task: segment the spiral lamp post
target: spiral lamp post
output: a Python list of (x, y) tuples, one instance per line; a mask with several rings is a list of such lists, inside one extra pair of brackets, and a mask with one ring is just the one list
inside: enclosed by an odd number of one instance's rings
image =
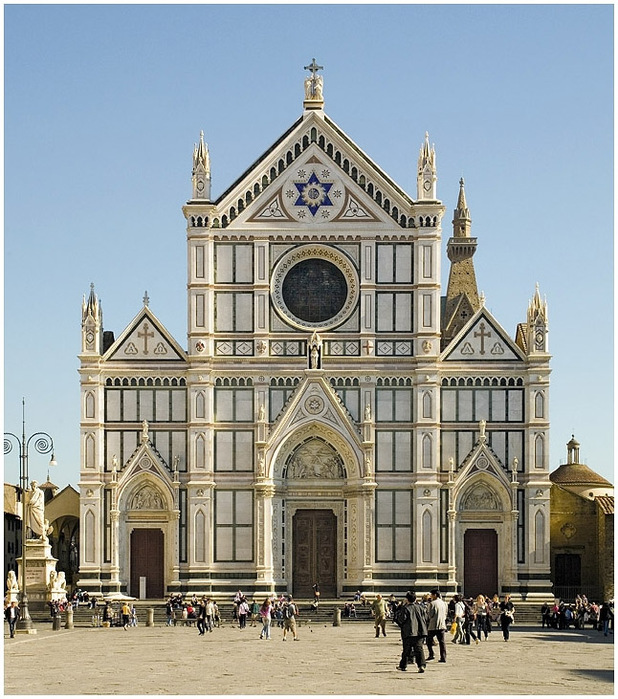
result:
[(20, 618), (16, 626), (17, 630), (26, 631), (32, 630), (32, 622), (28, 608), (26, 573), (27, 562), (26, 555), (27, 526), (26, 517), (26, 492), (28, 488), (28, 451), (30, 444), (34, 440), (33, 448), (39, 453), (44, 454), (51, 453), (50, 466), (57, 466), (54, 454), (53, 438), (45, 432), (35, 432), (26, 439), (25, 424), (25, 399), (22, 397), (22, 433), (21, 438), (11, 432), (4, 432), (4, 455), (10, 453), (16, 444), (19, 450), (20, 468), (20, 485), (22, 497), (22, 552), (20, 610)]

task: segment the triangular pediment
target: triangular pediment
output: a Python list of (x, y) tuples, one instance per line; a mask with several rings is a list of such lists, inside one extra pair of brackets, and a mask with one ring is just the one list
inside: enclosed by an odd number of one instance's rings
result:
[(172, 480), (170, 471), (168, 466), (163, 459), (160, 453), (156, 450), (148, 439), (139, 444), (134, 451), (125, 464), (121, 466), (118, 482), (121, 489), (130, 481), (137, 476), (148, 475), (163, 482), (171, 494), (171, 488)]
[(148, 307), (146, 305), (130, 323), (120, 336), (105, 353), (104, 357), (105, 361), (137, 361), (141, 363), (151, 361), (159, 363), (168, 362), (186, 361), (185, 353), (182, 349)]
[(351, 223), (357, 225), (372, 224), (383, 224), (392, 227), (394, 223), (346, 173), (316, 146), (312, 145), (270, 186), (229, 227), (243, 226), (247, 224), (266, 224), (270, 226), (321, 226), (329, 224)]
[(476, 475), (488, 475), (494, 477), (503, 485), (508, 488), (509, 482), (503, 466), (498, 457), (487, 442), (486, 438), (480, 437), (464, 460), (457, 474), (456, 481), (459, 489), (464, 484), (466, 480)]
[(366, 155), (347, 135), (326, 116), (308, 112), (251, 166), (215, 203), (217, 227), (233, 230), (242, 227), (302, 227), (328, 224), (398, 228), (402, 225), (406, 228), (414, 201)]
[(497, 362), (523, 361), (525, 359), (520, 350), (486, 308), (481, 308), (460, 331), (445, 350), (442, 357), (442, 361)]
[(318, 422), (322, 423), (342, 434), (357, 446), (361, 447), (361, 435), (351, 416), (330, 384), (321, 376), (308, 376), (298, 386), (288, 402), (278, 417), (273, 427), (270, 438), (271, 445), (292, 430), (298, 429), (308, 424)]

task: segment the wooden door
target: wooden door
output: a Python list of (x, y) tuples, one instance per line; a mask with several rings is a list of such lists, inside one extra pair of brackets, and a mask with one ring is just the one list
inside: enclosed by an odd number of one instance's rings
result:
[(313, 596), (313, 585), (318, 582), (322, 597), (336, 597), (337, 593), (337, 518), (331, 510), (298, 510), (294, 516), (293, 521), (293, 595), (300, 598)]
[(464, 579), (463, 592), (466, 597), (476, 597), (479, 593), (491, 597), (495, 594), (500, 594), (498, 587), (498, 541), (497, 532), (492, 529), (468, 529), (464, 535)]
[(164, 556), (164, 538), (163, 531), (159, 529), (139, 529), (132, 530), (131, 537), (131, 581), (130, 596), (139, 597), (140, 587), (140, 577), (146, 577), (146, 598), (163, 598), (164, 592), (163, 562)]

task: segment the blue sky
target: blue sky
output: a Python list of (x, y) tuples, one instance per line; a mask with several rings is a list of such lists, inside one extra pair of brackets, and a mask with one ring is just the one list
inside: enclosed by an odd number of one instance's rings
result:
[[(4, 274), (5, 430), (21, 432), (21, 398), (26, 397), (26, 433), (44, 430), (53, 435), (59, 465), (50, 475), (58, 485), (77, 484), (79, 475), (79, 375), (81, 300), (93, 281), (103, 306), (105, 328), (118, 336), (140, 308), (147, 289), (152, 310), (186, 348), (185, 222), (180, 207), (191, 196), (191, 152), (202, 128), (210, 147), (215, 197), (226, 189), (302, 112), (304, 69), (314, 56), (324, 68), (325, 112), (403, 188), (415, 197), (417, 155), (426, 130), (437, 150), (438, 194), (447, 207), (442, 233), (445, 244), (462, 175), (478, 244), (474, 267), (488, 307), (512, 337), (538, 284), (549, 305), (551, 354), (551, 470), (566, 460), (566, 444), (573, 432), (581, 443), (581, 460), (613, 482), (613, 6), (607, 5), (345, 5), (5, 5), (5, 213)], [(30, 451), (30, 477), (45, 478), (48, 459)], [(5, 480), (17, 482), (18, 462), (13, 456), (6, 461)], [(444, 260), (443, 284), (449, 269)]]

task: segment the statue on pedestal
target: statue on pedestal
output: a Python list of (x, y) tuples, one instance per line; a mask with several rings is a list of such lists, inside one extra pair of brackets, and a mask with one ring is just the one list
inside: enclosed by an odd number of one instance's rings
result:
[(44, 493), (38, 486), (38, 482), (33, 479), (30, 490), (26, 492), (26, 524), (30, 529), (35, 537), (32, 538), (38, 538), (42, 541), (47, 542), (47, 531), (49, 526), (44, 517)]
[(14, 601), (18, 601), (19, 587), (15, 571), (9, 569), (6, 584), (6, 592), (5, 603), (9, 604)]
[(60, 601), (66, 599), (66, 584), (65, 573), (62, 571), (57, 572), (55, 570), (51, 570), (49, 576), (48, 591), (51, 601), (56, 600)]

